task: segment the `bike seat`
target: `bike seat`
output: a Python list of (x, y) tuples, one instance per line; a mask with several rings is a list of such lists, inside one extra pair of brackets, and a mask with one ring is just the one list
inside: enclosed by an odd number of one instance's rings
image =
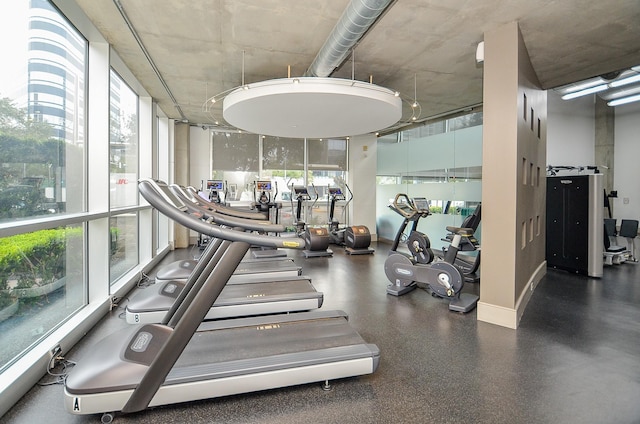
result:
[(457, 234), (466, 237), (472, 236), (474, 234), (474, 230), (471, 228), (469, 228), (448, 226), (447, 225), (446, 230), (454, 234)]

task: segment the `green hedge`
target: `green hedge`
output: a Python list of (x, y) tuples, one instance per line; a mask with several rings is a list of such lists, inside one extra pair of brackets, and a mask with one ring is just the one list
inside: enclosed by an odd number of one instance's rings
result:
[(7, 290), (7, 279), (12, 278), (18, 279), (18, 288), (31, 287), (35, 282), (35, 278), (41, 278), (45, 284), (65, 276), (66, 256), (66, 246), (69, 239), (73, 237), (81, 237), (83, 229), (79, 227), (44, 230), (7, 237), (0, 239), (0, 289)]

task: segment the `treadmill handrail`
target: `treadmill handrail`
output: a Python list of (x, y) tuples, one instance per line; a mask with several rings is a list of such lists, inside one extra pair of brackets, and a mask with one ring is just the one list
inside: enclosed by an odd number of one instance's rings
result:
[(201, 214), (206, 218), (211, 218), (215, 223), (231, 227), (240, 227), (246, 230), (280, 233), (285, 232), (286, 228), (282, 225), (278, 224), (273, 224), (269, 221), (265, 220), (261, 221), (239, 218), (235, 218), (231, 216), (221, 214), (208, 208), (193, 202), (185, 195), (183, 190), (178, 185), (169, 185), (170, 189), (182, 200), (185, 205), (191, 212)]
[(190, 186), (185, 189), (190, 194), (200, 203), (204, 206), (214, 211), (224, 215), (228, 215), (237, 218), (249, 219), (254, 220), (266, 220), (266, 217), (264, 213), (255, 211), (243, 211), (239, 210), (219, 204), (211, 202), (194, 195), (197, 191), (194, 187)]
[(226, 229), (203, 221), (196, 217), (186, 213), (167, 202), (159, 192), (159, 184), (166, 184), (162, 182), (146, 178), (140, 180), (138, 184), (140, 192), (143, 196), (152, 206), (165, 215), (188, 228), (200, 233), (225, 240), (245, 242), (255, 245), (267, 247), (284, 248), (304, 249), (305, 245), (305, 241), (301, 238), (295, 237), (287, 238), (243, 232), (230, 229)]

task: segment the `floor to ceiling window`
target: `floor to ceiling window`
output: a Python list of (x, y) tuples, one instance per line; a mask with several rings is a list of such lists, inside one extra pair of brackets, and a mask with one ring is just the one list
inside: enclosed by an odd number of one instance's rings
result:
[(77, 214), (86, 210), (85, 181), (85, 79), (87, 42), (63, 16), (45, 0), (19, 0), (5, 6), (0, 14), (0, 50), (5, 59), (0, 69), (0, 338), (0, 371), (4, 369), (23, 353), (50, 333), (86, 303), (85, 254), (85, 224), (82, 218), (70, 218), (71, 214)]
[(138, 206), (138, 193), (137, 189), (138, 171), (138, 96), (122, 79), (113, 69), (110, 74), (110, 208), (111, 212), (110, 227), (110, 279), (112, 283), (132, 268), (138, 263), (138, 211), (126, 209)]
[[(41, 0), (16, 0), (0, 8), (0, 49), (4, 59), (0, 68), (0, 416), (46, 372), (52, 350), (58, 345), (67, 350), (101, 318), (108, 305), (133, 287), (155, 256), (169, 250), (168, 220), (153, 214), (149, 205), (139, 203), (137, 184), (138, 176), (154, 177), (155, 168), (162, 178), (168, 178), (173, 121), (167, 118), (109, 45), (73, 2)], [(80, 21), (70, 22), (64, 13)]]
[[(329, 205), (328, 190), (329, 186), (339, 187), (346, 193), (347, 139), (296, 139), (232, 132), (212, 131), (212, 174), (208, 177), (226, 182), (226, 201), (247, 204), (255, 200), (257, 195), (255, 182), (259, 180), (269, 180), (272, 184), (271, 197), (282, 204), (279, 221), (286, 226), (293, 226), (295, 221), (295, 200), (291, 195), (291, 185), (307, 185), (312, 199), (306, 203), (301, 218), (311, 225), (327, 225)], [(344, 200), (336, 206), (335, 217), (346, 216), (343, 210)]]

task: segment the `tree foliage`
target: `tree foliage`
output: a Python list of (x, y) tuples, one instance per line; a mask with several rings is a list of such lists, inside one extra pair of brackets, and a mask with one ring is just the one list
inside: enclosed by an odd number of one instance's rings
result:
[(9, 98), (0, 96), (0, 219), (26, 217), (46, 213), (50, 209), (44, 196), (44, 187), (56, 187), (56, 178), (64, 177), (64, 172), (66, 159), (82, 162), (83, 147), (68, 144), (63, 140), (54, 138), (55, 131), (51, 125), (45, 122), (38, 122), (30, 119), (25, 109), (18, 108)]
[(29, 139), (34, 140), (46, 140), (54, 135), (54, 130), (51, 125), (45, 122), (39, 122), (31, 119), (25, 109), (18, 108), (9, 97), (0, 97), (0, 135), (13, 136), (25, 140)]

